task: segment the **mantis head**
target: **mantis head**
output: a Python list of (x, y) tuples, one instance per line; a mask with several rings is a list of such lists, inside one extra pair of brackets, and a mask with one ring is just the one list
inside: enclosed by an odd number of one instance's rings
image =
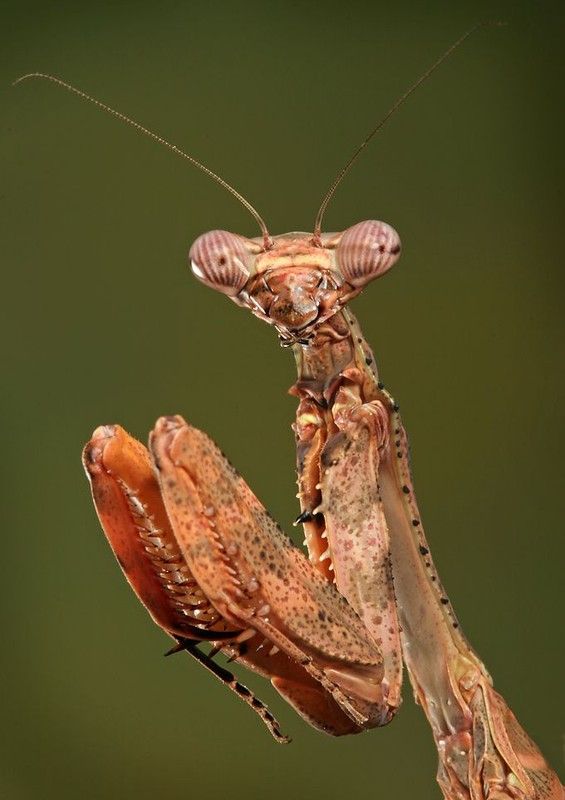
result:
[(227, 295), (234, 301), (276, 328), (283, 345), (306, 344), (315, 336), (317, 329), (363, 289), (367, 283), (387, 272), (398, 259), (401, 249), (399, 236), (389, 224), (378, 221), (366, 221), (357, 224), (340, 233), (329, 233), (318, 236), (306, 233), (290, 233), (275, 237), (267, 243), (261, 239), (250, 239), (225, 231), (217, 230), (201, 235), (190, 248), (189, 257), (193, 273), (203, 283)]

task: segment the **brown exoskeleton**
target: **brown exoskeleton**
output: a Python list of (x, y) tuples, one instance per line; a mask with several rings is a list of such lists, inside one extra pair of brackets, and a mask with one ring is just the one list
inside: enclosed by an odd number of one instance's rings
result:
[[(310, 560), (292, 546), (242, 479), (208, 437), (178, 417), (161, 417), (150, 436), (149, 451), (117, 425), (99, 427), (84, 450), (84, 462), (102, 526), (128, 581), (157, 624), (176, 640), (175, 650), (187, 650), (254, 708), (280, 742), (286, 740), (268, 709), (212, 658), (220, 650), (266, 677), (309, 723), (332, 735), (355, 733), (390, 722), (399, 706), (403, 663), (432, 729), (439, 756), (438, 781), (447, 800), (562, 799), (562, 784), (493, 686), (486, 669), (465, 638), (436, 572), (424, 533), (411, 479), (407, 440), (396, 403), (379, 380), (373, 355), (347, 305), (371, 281), (389, 270), (400, 254), (399, 235), (385, 222), (365, 221), (337, 234), (321, 234), (323, 213), (337, 186), (361, 150), (412, 91), (469, 35), (463, 36), (415, 83), (364, 141), (339, 174), (322, 203), (312, 233), (292, 233), (272, 238), (257, 211), (224, 181), (194, 159), (130, 119), (58, 79), (37, 73), (77, 93), (179, 153), (234, 193), (259, 222), (263, 236), (254, 240), (220, 230), (202, 235), (189, 253), (194, 275), (277, 329), (282, 345), (293, 348), (299, 377), (292, 391), (299, 399), (295, 430), (298, 457), (300, 512), (297, 522), (304, 525)], [(206, 655), (196, 645), (210, 641), (214, 649)]]

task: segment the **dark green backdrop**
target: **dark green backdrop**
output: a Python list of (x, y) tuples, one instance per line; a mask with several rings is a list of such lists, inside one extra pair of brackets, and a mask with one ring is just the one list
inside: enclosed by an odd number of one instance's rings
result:
[(295, 402), (284, 395), (293, 378), (292, 356), (279, 349), (273, 332), (190, 278), (184, 256), (195, 236), (216, 226), (255, 236), (254, 223), (232, 198), (172, 154), (50, 84), (29, 82), (12, 89), (9, 81), (30, 70), (54, 72), (156, 129), (216, 169), (255, 202), (274, 232), (308, 228), (330, 178), (380, 114), (447, 45), (480, 18), (500, 17), (510, 26), (479, 33), (408, 103), (366, 153), (337, 195), (325, 222), (330, 231), (373, 216), (394, 223), (404, 240), (404, 258), (391, 274), (354, 303), (387, 384), (399, 399), (411, 437), (416, 486), (437, 564), (465, 629), (522, 723), (560, 770), (563, 725), (560, 590), (562, 583), (563, 313), (562, 210), (555, 176), (563, 148), (559, 69), (563, 30), (556, 3), (349, 2), (344, 3), (256, 2), (3, 3), (1, 45), (2, 141), (2, 469), (2, 731), (0, 796), (14, 800), (209, 798), (437, 798), (435, 752), (425, 720), (406, 685), (404, 708), (391, 727), (335, 742), (308, 729), (260, 680), (248, 680), (271, 704), (295, 742), (287, 748), (275, 746), (254, 716), (185, 656), (162, 660), (169, 641), (149, 620), (122, 578), (95, 519), (79, 459), (81, 445), (98, 423), (119, 421), (142, 439), (159, 414), (180, 412), (212, 434), (287, 530), (296, 512), (291, 424)]

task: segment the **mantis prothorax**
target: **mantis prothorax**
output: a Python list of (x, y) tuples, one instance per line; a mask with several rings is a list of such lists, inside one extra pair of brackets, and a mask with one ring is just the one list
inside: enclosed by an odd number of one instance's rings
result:
[[(439, 757), (438, 781), (447, 800), (562, 799), (562, 785), (494, 687), (486, 669), (465, 638), (438, 577), (424, 533), (411, 479), (407, 440), (396, 402), (378, 379), (374, 357), (346, 303), (395, 264), (401, 249), (398, 235), (386, 222), (364, 221), (340, 233), (321, 233), (322, 217), (333, 192), (362, 149), (403, 101), (469, 34), (464, 35), (403, 95), (341, 170), (322, 202), (312, 233), (293, 233), (272, 237), (256, 210), (221, 178), (144, 127), (55, 77), (33, 73), (59, 83), (170, 147), (229, 189), (255, 217), (263, 233), (257, 240), (218, 230), (200, 236), (189, 250), (194, 275), (276, 329), (282, 345), (293, 348), (299, 377), (291, 392), (300, 399), (295, 426), (301, 512), (310, 559), (295, 549), (213, 442), (179, 417), (161, 417), (151, 434), (148, 451), (117, 425), (98, 427), (83, 453), (100, 521), (125, 576), (155, 622), (177, 641), (173, 650), (187, 650), (254, 708), (280, 742), (286, 740), (268, 709), (212, 657), (220, 650), (271, 680), (281, 695), (314, 727), (337, 736), (388, 724), (400, 705), (403, 662), (432, 730)], [(213, 642), (213, 651), (206, 655), (196, 648), (201, 641)]]

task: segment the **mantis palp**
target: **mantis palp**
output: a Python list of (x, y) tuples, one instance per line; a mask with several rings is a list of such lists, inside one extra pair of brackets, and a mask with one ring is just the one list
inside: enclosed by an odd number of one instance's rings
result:
[[(439, 580), (423, 530), (410, 475), (407, 440), (396, 403), (379, 380), (372, 353), (347, 305), (371, 280), (387, 272), (400, 255), (400, 238), (387, 223), (363, 221), (340, 234), (321, 233), (323, 213), (337, 186), (361, 150), (405, 99), (468, 34), (453, 45), (395, 105), (342, 169), (322, 203), (312, 232), (271, 237), (263, 220), (245, 198), (194, 159), (130, 119), (59, 80), (47, 76), (172, 148), (234, 193), (259, 222), (262, 236), (254, 240), (220, 230), (200, 236), (189, 251), (193, 274), (276, 328), (282, 344), (294, 350), (299, 377), (292, 391), (300, 399), (295, 426), (301, 511), (297, 521), (304, 525), (310, 562), (291, 544), (211, 440), (179, 417), (161, 417), (151, 435), (149, 452), (117, 426), (98, 427), (83, 454), (101, 524), (129, 582), (157, 624), (176, 640), (175, 650), (187, 650), (259, 712), (277, 740), (285, 740), (267, 708), (212, 659), (219, 649), (270, 679), (281, 695), (312, 725), (332, 735), (355, 733), (390, 722), (399, 706), (403, 662), (432, 729), (439, 756), (438, 781), (447, 800), (558, 799), (564, 795), (559, 780), (493, 687), (486, 669), (467, 642)], [(213, 642), (213, 651), (207, 656), (196, 648), (201, 641)]]

